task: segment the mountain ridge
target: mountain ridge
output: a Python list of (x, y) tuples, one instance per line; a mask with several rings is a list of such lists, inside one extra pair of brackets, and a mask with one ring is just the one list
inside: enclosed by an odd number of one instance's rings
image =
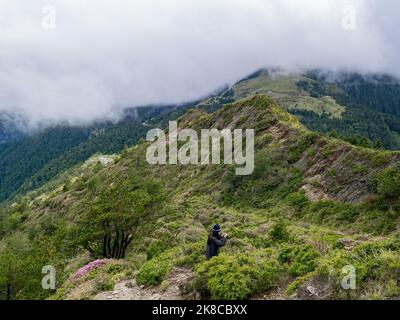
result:
[[(86, 127), (54, 127), (38, 133), (32, 137), (16, 135), (15, 141), (0, 145), (0, 201), (11, 201), (15, 197), (21, 195), (42, 185), (64, 171), (86, 160), (96, 153), (112, 153), (121, 151), (125, 145), (132, 146), (142, 138), (151, 126), (166, 127), (168, 120), (174, 120), (191, 107), (197, 107), (209, 112), (215, 111), (227, 104), (255, 94), (267, 94), (274, 98), (311, 130), (347, 140), (353, 144), (379, 148), (400, 149), (400, 117), (395, 113), (400, 94), (397, 80), (387, 76), (370, 76), (365, 78), (355, 74), (331, 74), (318, 71), (311, 71), (301, 74), (279, 73), (275, 70), (261, 69), (233, 85), (202, 100), (175, 106), (138, 108), (127, 112), (121, 121), (114, 123), (101, 123)], [(31, 159), (30, 164), (24, 160), (27, 153)]]
[[(256, 132), (255, 151), (255, 172), (250, 176), (236, 176), (232, 165), (198, 166), (170, 165), (150, 166), (145, 157), (148, 142), (144, 142), (125, 150), (110, 163), (90, 162), (72, 176), (66, 177), (43, 194), (31, 193), (3, 211), (1, 216), (0, 266), (2, 283), (11, 283), (18, 298), (90, 299), (102, 291), (110, 291), (118, 281), (134, 279), (138, 285), (168, 288), (168, 275), (181, 265), (194, 273), (194, 279), (187, 279), (183, 289), (205, 298), (238, 299), (267, 295), (277, 287), (285, 298), (299, 298), (310, 284), (330, 298), (372, 298), (378, 289), (382, 297), (398, 296), (400, 292), (393, 289), (395, 272), (387, 273), (383, 270), (397, 267), (389, 262), (400, 258), (400, 244), (397, 239), (400, 215), (399, 190), (391, 187), (399, 182), (399, 153), (358, 147), (342, 141), (311, 132), (269, 97), (257, 95), (226, 106), (210, 115), (199, 110), (189, 111), (179, 119), (178, 124), (198, 130), (202, 128), (254, 128)], [(132, 242), (124, 259), (111, 260), (78, 279), (73, 276), (79, 268), (96, 258), (104, 259), (96, 248), (101, 249), (103, 229), (96, 221), (105, 218), (120, 227), (132, 224)], [(205, 262), (204, 247), (209, 227), (218, 221), (232, 237), (218, 258)], [(43, 264), (52, 264), (57, 268), (59, 285), (55, 296), (41, 289), (38, 275)], [(359, 276), (357, 290), (349, 292), (340, 289), (341, 268), (353, 264)], [(338, 196), (333, 198), (317, 197), (303, 186), (307, 186)], [(328, 268), (331, 272), (322, 289), (317, 279), (326, 277)], [(312, 179), (322, 171), (328, 172), (318, 181)], [(149, 207), (141, 207), (139, 199), (147, 199)], [(372, 177), (366, 165), (375, 168)], [(131, 220), (139, 213), (139, 220)]]

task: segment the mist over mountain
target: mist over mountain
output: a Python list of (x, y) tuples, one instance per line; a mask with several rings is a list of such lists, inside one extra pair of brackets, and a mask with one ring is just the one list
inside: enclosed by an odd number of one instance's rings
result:
[(0, 144), (7, 142), (11, 142), (19, 139), (24, 135), (23, 128), (27, 127), (23, 117), (22, 119), (17, 112), (8, 112), (0, 111)]
[(44, 1), (2, 0), (0, 6), (0, 110), (11, 112), (17, 108), (26, 115), (28, 128), (63, 122), (80, 125), (98, 120), (119, 118), (123, 108), (152, 104), (172, 104), (198, 99), (227, 84), (232, 84), (262, 66), (275, 66), (291, 72), (313, 68), (362, 72), (383, 72), (395, 75), (400, 75), (399, 62), (398, 14), (400, 5), (395, 1), (327, 0), (316, 3), (310, 0), (255, 1), (231, 0), (214, 1), (204, 0), (106, 1), (55, 0), (49, 5)]
[[(216, 300), (260, 301), (265, 300), (400, 300), (400, 78), (400, 4), (394, 0), (51, 0), (0, 0), (0, 300), (118, 300), (167, 299), (198, 300), (205, 314), (222, 314)], [(149, 134), (157, 132), (159, 140), (149, 141)], [(217, 303), (201, 304), (209, 299)]]
[[(10, 200), (17, 196), (41, 186), (66, 170), (86, 160), (97, 153), (108, 154), (121, 151), (125, 146), (132, 146), (144, 137), (150, 128), (163, 128), (168, 126), (168, 120), (175, 120), (190, 108), (196, 107), (209, 112), (215, 111), (230, 103), (257, 94), (264, 94), (272, 97), (288, 111), (293, 114), (309, 129), (345, 140), (354, 145), (370, 148), (400, 150), (400, 81), (393, 77), (377, 74), (362, 75), (357, 73), (335, 73), (318, 70), (313, 70), (303, 73), (284, 73), (278, 69), (260, 69), (243, 78), (232, 86), (224, 88), (201, 100), (178, 105), (162, 106), (150, 106), (139, 108), (125, 109), (119, 121), (98, 121), (89, 125), (71, 125), (64, 123), (30, 131), (19, 131), (15, 125), (7, 124), (0, 133), (3, 141), (0, 145), (0, 201)], [(18, 117), (19, 122), (24, 123), (23, 118)], [(5, 119), (14, 119), (8, 115)]]

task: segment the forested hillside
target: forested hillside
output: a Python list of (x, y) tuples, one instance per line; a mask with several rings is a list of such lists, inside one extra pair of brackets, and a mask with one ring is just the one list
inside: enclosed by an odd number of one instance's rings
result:
[(126, 146), (131, 146), (137, 143), (139, 139), (144, 137), (149, 125), (144, 122), (153, 119), (161, 120), (165, 113), (172, 114), (177, 107), (172, 106), (168, 107), (156, 107), (140, 108), (136, 110), (128, 110), (127, 115), (117, 122), (108, 122), (91, 125), (86, 127), (62, 126), (52, 127), (39, 132), (21, 137), (16, 141), (0, 144), (0, 201), (4, 201), (14, 195), (22, 194), (38, 187), (55, 177), (60, 173), (86, 160), (97, 152), (106, 154), (110, 154), (121, 151)]
[(0, 111), (0, 144), (8, 142), (10, 142), (18, 140), (23, 134), (18, 128), (18, 124), (19, 120), (18, 117), (14, 116), (14, 117), (8, 113), (3, 111)]
[(139, 108), (135, 111), (129, 109), (126, 116), (116, 123), (106, 122), (83, 127), (61, 126), (50, 128), (30, 136), (20, 137), (17, 132), (9, 135), (7, 139), (18, 140), (0, 144), (0, 202), (39, 187), (62, 172), (86, 160), (95, 153), (112, 153), (121, 151), (125, 145), (132, 146), (142, 138), (150, 127), (165, 127), (168, 120), (176, 119), (190, 107), (196, 106), (208, 112), (216, 111), (228, 103), (259, 93), (271, 96), (290, 112), (298, 117), (302, 123), (311, 130), (345, 140), (355, 145), (383, 149), (400, 149), (400, 86), (398, 80), (384, 75), (335, 74), (321, 71), (310, 71), (303, 74), (285, 74), (270, 70), (259, 70), (229, 87), (201, 101), (175, 106)]
[[(28, 194), (1, 212), (0, 231), (0, 293), (4, 298), (92, 299), (100, 292), (113, 290), (115, 284), (125, 280), (132, 286), (153, 286), (154, 290), (168, 291), (170, 275), (183, 271), (194, 274), (181, 285), (182, 296), (220, 299), (267, 298), (347, 299), (400, 298), (397, 280), (400, 269), (399, 221), (400, 217), (400, 153), (354, 146), (341, 140), (309, 131), (293, 116), (266, 95), (256, 95), (209, 114), (199, 109), (189, 110), (179, 121), (180, 128), (192, 128), (197, 131), (204, 128), (254, 128), (256, 133), (255, 148), (255, 172), (249, 176), (236, 176), (234, 165), (148, 165), (145, 156), (148, 143), (142, 142), (116, 156), (110, 164), (94, 160), (84, 164), (57, 182), (57, 186)], [(230, 238), (219, 257), (206, 261), (203, 253), (210, 225), (220, 222)], [(57, 289), (55, 293), (41, 289), (41, 267), (52, 264), (57, 270)], [(356, 269), (357, 290), (344, 290), (341, 286), (342, 268), (350, 264)], [(313, 294), (306, 290), (313, 288)]]
[[(400, 145), (400, 81), (389, 76), (375, 74), (364, 76), (352, 73), (336, 74), (315, 71), (307, 73), (308, 76), (317, 82), (301, 82), (298, 85), (306, 90), (312, 95), (318, 97), (331, 96), (341, 105), (346, 106), (346, 109), (341, 120), (330, 119), (325, 115), (318, 117), (314, 114), (303, 114), (304, 118), (303, 122), (311, 129), (320, 131), (326, 133), (335, 132), (339, 133), (353, 143), (360, 143), (366, 145), (375, 146), (380, 148), (399, 149)], [(369, 140), (365, 142), (365, 137)]]
[(296, 115), (308, 128), (326, 134), (333, 134), (341, 137), (354, 144), (389, 149), (400, 149), (400, 84), (399, 80), (389, 76), (375, 74), (367, 75), (325, 72), (321, 71), (310, 71), (303, 74), (295, 74), (283, 75), (279, 73), (265, 70), (260, 70), (237, 84), (228, 93), (235, 99), (256, 93), (268, 94), (278, 101), (292, 113)]

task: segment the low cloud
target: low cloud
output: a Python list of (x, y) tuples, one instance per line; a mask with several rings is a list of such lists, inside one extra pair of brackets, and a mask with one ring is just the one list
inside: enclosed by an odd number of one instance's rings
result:
[(192, 0), (64, 0), (44, 1), (2, 0), (0, 4), (0, 110), (25, 114), (31, 126), (43, 123), (67, 121), (71, 123), (83, 123), (117, 116), (122, 108), (142, 105), (177, 103), (196, 99), (226, 84), (230, 84), (260, 67), (275, 66), (290, 70), (313, 68), (367, 72), (385, 72), (400, 76), (400, 39), (397, 33), (400, 27), (399, 16), (400, 5), (397, 1), (351, 0)]

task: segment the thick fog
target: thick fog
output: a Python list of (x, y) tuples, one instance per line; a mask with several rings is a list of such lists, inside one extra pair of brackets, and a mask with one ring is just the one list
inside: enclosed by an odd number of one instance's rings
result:
[(121, 108), (141, 105), (178, 103), (199, 98), (262, 67), (274, 66), (290, 70), (313, 68), (367, 72), (385, 72), (400, 75), (400, 36), (400, 3), (394, 0), (218, 0), (0, 0), (0, 110), (26, 115), (31, 127), (43, 122), (48, 123), (63, 121), (82, 123), (116, 116)]

